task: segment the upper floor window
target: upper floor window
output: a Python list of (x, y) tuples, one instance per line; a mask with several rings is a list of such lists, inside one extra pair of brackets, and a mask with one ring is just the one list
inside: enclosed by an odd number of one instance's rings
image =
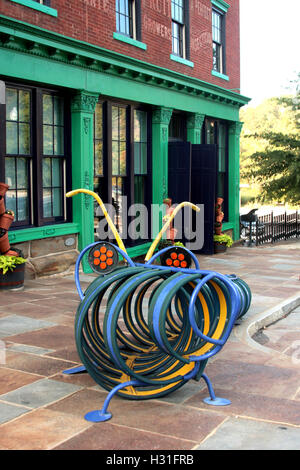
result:
[(223, 34), (222, 27), (223, 19), (221, 14), (214, 9), (212, 12), (212, 27), (213, 49), (213, 70), (222, 73), (223, 71), (223, 40), (222, 42)]
[(59, 16), (58, 15), (58, 13), (56, 9), (51, 6), (51, 0), (10, 0), (10, 1), (21, 5), (24, 7), (36, 10), (40, 13), (46, 14), (55, 17)]
[(116, 31), (129, 37), (135, 38), (136, 34), (135, 27), (135, 0), (116, 0)]
[(50, 6), (51, 0), (32, 0), (34, 1), (41, 4), (46, 6)]
[(221, 74), (225, 76), (226, 72), (226, 55), (225, 32), (225, 28), (226, 16), (229, 5), (223, 0), (212, 0), (213, 7), (212, 8), (212, 31), (213, 53), (213, 65), (212, 69), (213, 73)]
[(172, 53), (181, 57), (185, 57), (185, 15), (184, 0), (172, 0), (171, 4), (172, 22)]

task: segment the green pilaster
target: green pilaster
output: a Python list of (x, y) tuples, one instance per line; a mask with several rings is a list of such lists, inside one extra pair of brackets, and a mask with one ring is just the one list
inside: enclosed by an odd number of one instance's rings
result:
[(163, 204), (163, 201), (168, 195), (168, 128), (173, 110), (170, 108), (161, 107), (153, 109), (152, 120), (152, 136), (153, 174), (153, 204)]
[[(98, 94), (91, 93), (84, 91), (79, 91), (73, 98), (71, 106), (72, 120), (72, 189), (86, 189), (93, 190), (93, 170), (94, 166), (93, 157), (93, 115), (98, 98)], [(84, 194), (80, 194), (73, 197), (73, 221), (78, 224), (80, 228), (79, 237), (79, 249), (81, 250), (86, 246), (94, 241), (93, 203), (95, 202), (91, 196)], [(84, 272), (90, 272), (90, 268), (88, 267), (87, 263), (83, 263)]]
[(204, 114), (196, 113), (192, 113), (188, 116), (187, 121), (187, 141), (191, 142), (191, 144), (201, 144), (202, 142), (202, 128), (205, 116)]
[(228, 145), (229, 159), (229, 214), (229, 220), (233, 225), (233, 235), (235, 241), (239, 238), (239, 197), (240, 175), (239, 169), (240, 151), (240, 134), (242, 129), (243, 123), (238, 121), (236, 121), (229, 126), (229, 141)]

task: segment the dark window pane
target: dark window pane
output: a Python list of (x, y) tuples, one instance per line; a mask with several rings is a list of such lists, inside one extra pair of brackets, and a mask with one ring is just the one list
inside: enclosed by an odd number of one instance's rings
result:
[(14, 122), (7, 122), (6, 125), (6, 153), (9, 154), (18, 154), (18, 124)]
[(29, 91), (19, 90), (19, 121), (30, 123), (30, 95)]
[(43, 180), (43, 185), (44, 189), (46, 186), (47, 188), (51, 187), (51, 159), (49, 158), (43, 158)]
[(46, 124), (53, 124), (53, 99), (51, 95), (47, 94), (43, 94), (43, 123)]
[(12, 190), (8, 190), (5, 198), (6, 199), (5, 204), (6, 210), (9, 210), (14, 212), (15, 215), (17, 212), (17, 207), (16, 203), (17, 199), (16, 195), (16, 191)]
[(61, 187), (62, 183), (62, 160), (58, 158), (53, 158), (51, 159), (52, 163), (52, 186), (55, 187)]
[(147, 174), (147, 144), (145, 143), (141, 143), (141, 171), (140, 169), (141, 174)]
[(27, 159), (23, 158), (18, 158), (17, 161), (17, 174), (18, 188), (23, 189), (27, 189), (28, 187), (28, 164)]
[(103, 173), (103, 144), (101, 140), (95, 142), (95, 175), (99, 176), (101, 175), (102, 177)]
[(51, 194), (51, 190), (49, 189), (44, 189), (43, 192), (43, 214), (44, 218), (50, 218), (52, 215), (52, 207)]
[(44, 125), (43, 128), (43, 151), (44, 155), (53, 155), (53, 150), (54, 152), (53, 145), (53, 126), (49, 125)]
[(8, 88), (6, 90), (6, 118), (7, 120), (16, 121), (18, 120), (18, 93), (16, 89), (12, 89)]
[(19, 154), (28, 155), (30, 154), (30, 124), (20, 123), (19, 126)]
[(103, 135), (103, 108), (102, 104), (98, 103), (97, 103), (95, 111), (95, 131), (94, 138), (97, 139), (101, 139), (102, 141)]
[(16, 159), (14, 158), (6, 158), (5, 161), (5, 180), (6, 184), (8, 184), (10, 188), (16, 188)]
[(17, 204), (17, 208), (15, 216), (16, 221), (24, 221), (28, 220), (29, 216), (29, 202), (28, 191), (26, 190), (18, 190), (17, 195), (18, 193)]
[(126, 156), (127, 158), (126, 151), (126, 142), (120, 142), (120, 153), (119, 155), (120, 159), (119, 170), (119, 174), (125, 176), (126, 174)]
[(140, 174), (141, 172), (141, 143), (139, 142), (135, 142), (134, 145), (134, 173), (136, 174)]
[(119, 143), (117, 142), (112, 142), (112, 174), (114, 175), (118, 175), (119, 173)]
[(141, 175), (135, 175), (134, 180), (134, 184), (135, 204), (145, 204), (145, 177)]
[(62, 127), (54, 127), (54, 154), (57, 155), (63, 155), (64, 153), (64, 128)]
[(55, 96), (54, 97), (54, 124), (59, 126), (63, 126), (64, 122), (64, 101), (61, 97)]
[(61, 188), (54, 188), (53, 191), (53, 217), (59, 217), (63, 215), (62, 208), (62, 192)]
[(113, 106), (112, 109), (112, 140), (118, 140), (119, 138), (119, 110), (118, 108)]
[(119, 108), (119, 140), (124, 141), (126, 141), (126, 112), (125, 108)]

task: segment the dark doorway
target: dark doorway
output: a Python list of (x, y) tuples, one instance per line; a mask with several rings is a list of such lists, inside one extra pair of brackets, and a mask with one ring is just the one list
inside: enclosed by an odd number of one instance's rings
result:
[[(204, 207), (204, 241), (203, 248), (197, 252), (205, 254), (213, 254), (214, 215), (214, 211), (216, 194), (217, 168), (217, 145), (207, 144), (192, 145), (188, 142), (170, 142), (169, 147), (168, 162), (169, 166), (168, 173), (168, 195), (172, 200), (173, 205), (185, 201), (189, 201), (195, 204), (202, 204)], [(195, 213), (193, 213), (192, 230), (196, 231), (195, 217)]]

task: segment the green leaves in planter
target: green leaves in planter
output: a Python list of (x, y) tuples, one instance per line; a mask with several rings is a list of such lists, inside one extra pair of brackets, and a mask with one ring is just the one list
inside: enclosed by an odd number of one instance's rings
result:
[(223, 234), (219, 235), (214, 235), (214, 242), (222, 244), (226, 244), (227, 247), (231, 247), (233, 243), (233, 242), (232, 238), (229, 235)]
[(7, 256), (1, 255), (0, 258), (0, 271), (2, 271), (4, 275), (5, 274), (6, 274), (8, 270), (9, 270), (13, 271), (16, 266), (22, 264), (26, 262), (26, 259), (25, 259), (21, 257), (11, 256)]
[(175, 242), (174, 245), (174, 246), (178, 246), (185, 247), (185, 246), (182, 242), (178, 241), (179, 242)]

